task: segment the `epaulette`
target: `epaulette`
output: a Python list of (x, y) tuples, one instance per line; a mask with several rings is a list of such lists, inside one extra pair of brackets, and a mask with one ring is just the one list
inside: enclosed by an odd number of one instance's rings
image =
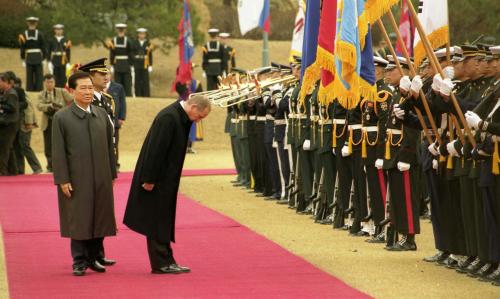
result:
[(101, 94), (110, 99), (114, 101), (114, 100), (113, 96), (107, 93), (103, 92), (101, 92)]
[(386, 102), (389, 97), (392, 96), (392, 93), (386, 90), (382, 90), (377, 93), (377, 97), (375, 99), (376, 102)]

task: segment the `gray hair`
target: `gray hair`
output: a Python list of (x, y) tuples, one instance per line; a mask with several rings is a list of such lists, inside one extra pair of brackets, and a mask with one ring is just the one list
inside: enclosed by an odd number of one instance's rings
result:
[(208, 108), (209, 112), (211, 109), (211, 103), (208, 97), (204, 95), (196, 95), (191, 97), (185, 102), (189, 105), (196, 105), (198, 110), (201, 111), (203, 111)]

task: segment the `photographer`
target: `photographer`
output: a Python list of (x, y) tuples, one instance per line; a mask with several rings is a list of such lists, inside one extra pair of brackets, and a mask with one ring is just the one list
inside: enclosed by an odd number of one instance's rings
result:
[(46, 74), (44, 77), (44, 90), (39, 94), (37, 108), (42, 112), (42, 116), (40, 126), (43, 132), (44, 140), (44, 150), (47, 161), (47, 171), (52, 173), (52, 157), (51, 153), (52, 145), (52, 117), (58, 110), (66, 106), (73, 101), (72, 96), (63, 88), (55, 87), (55, 80), (53, 74)]

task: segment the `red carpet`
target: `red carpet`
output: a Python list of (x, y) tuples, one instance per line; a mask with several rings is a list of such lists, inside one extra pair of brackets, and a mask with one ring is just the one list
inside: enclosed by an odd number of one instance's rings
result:
[[(56, 190), (49, 175), (0, 178), (0, 221), (3, 227), (6, 260), (11, 298), (209, 298), (368, 298), (368, 296), (354, 289), (236, 222), (185, 197), (180, 195), (177, 222), (177, 244), (173, 245), (177, 262), (192, 267), (192, 273), (178, 276), (150, 274), (144, 237), (124, 228), (121, 221), (131, 178), (130, 173), (121, 174), (115, 188), (116, 213), (120, 229), (118, 236), (106, 239), (106, 255), (118, 261), (117, 265), (108, 268), (104, 275), (88, 271), (86, 277), (72, 277), (71, 272), (71, 260), (68, 240), (59, 237)], [(197, 171), (185, 171), (191, 175), (199, 175)], [(200, 174), (213, 174), (217, 171), (204, 171)]]

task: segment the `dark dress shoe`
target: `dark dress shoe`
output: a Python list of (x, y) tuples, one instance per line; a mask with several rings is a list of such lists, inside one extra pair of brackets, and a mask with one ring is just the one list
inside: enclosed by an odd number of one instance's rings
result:
[(379, 243), (385, 243), (385, 234), (383, 233), (377, 234), (379, 235), (374, 236), (370, 239), (364, 240), (368, 243), (376, 244)]
[(461, 264), (460, 262), (456, 270), (459, 273), (464, 274), (468, 273), (468, 268), (472, 266), (470, 265), (476, 264), (480, 262), (478, 258), (473, 257), (469, 257), (468, 259)]
[(401, 239), (400, 241), (394, 244), (394, 246), (388, 247), (385, 248), (389, 251), (416, 251), (417, 249), (417, 247), (415, 243), (410, 242), (405, 239)]
[(263, 194), (259, 194), (255, 196), (257, 197), (261, 197), (260, 198), (264, 197), (268, 197), (272, 196), (272, 194), (268, 194), (264, 193)]
[(79, 266), (73, 266), (73, 275), (76, 276), (81, 276), (85, 275), (85, 270), (86, 272), (87, 267), (82, 265), (77, 265)]
[(175, 267), (173, 268), (177, 267), (182, 273), (189, 273), (191, 271), (190, 268), (176, 264), (172, 264), (172, 265), (169, 266), (171, 267)]
[(484, 263), (480, 261), (480, 260), (476, 258), (476, 260), (469, 265), (466, 269), (466, 273), (469, 274), (475, 273), (481, 269), (484, 265)]
[(103, 273), (106, 271), (106, 268), (97, 261), (96, 261), (89, 263), (88, 268), (96, 272)]
[(458, 262), (457, 260), (450, 257), (446, 259), (444, 266), (449, 269), (456, 269), (458, 266)]
[(481, 281), (485, 281), (490, 282), (499, 281), (500, 283), (500, 267), (498, 267), (498, 268), (486, 277), (484, 278), (480, 278), (479, 280)]
[(98, 261), (101, 265), (106, 266), (111, 266), (116, 264), (116, 261), (111, 259), (103, 258), (99, 259), (98, 260)]
[[(485, 263), (480, 269), (474, 272), (469, 272), (467, 275), (470, 277), (477, 277), (486, 276), (493, 272), (491, 269), (492, 267), (492, 265), (488, 263)], [(486, 274), (486, 275), (483, 274), (487, 273)]]
[(288, 204), (288, 199), (283, 199), (278, 201), (275, 203), (282, 205)]
[(365, 231), (361, 231), (363, 230), (359, 231), (359, 232), (355, 234), (355, 236), (362, 237), (370, 236), (369, 235), (369, 233)]
[(154, 274), (179, 274), (184, 273), (182, 269), (176, 264), (171, 264), (171, 265), (159, 268), (160, 269), (153, 269), (151, 272)]
[(312, 209), (310, 208), (307, 209), (299, 211), (297, 211), (297, 214), (302, 215), (312, 215)]
[(433, 263), (440, 261), (442, 261), (447, 258), (448, 258), (449, 254), (445, 252), (441, 252), (441, 251), (430, 257), (425, 257), (423, 260), (423, 261)]
[(489, 281), (488, 278), (489, 276), (497, 270), (497, 266), (496, 266), (492, 264), (486, 264), (481, 270), (477, 272), (477, 276), (476, 277), (481, 281)]

